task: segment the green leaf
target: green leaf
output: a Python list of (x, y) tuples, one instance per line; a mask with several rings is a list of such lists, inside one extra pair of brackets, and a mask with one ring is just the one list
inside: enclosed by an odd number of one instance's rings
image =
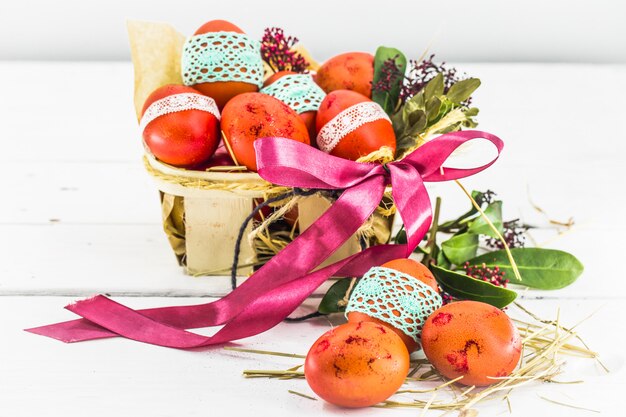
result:
[(428, 116), (428, 121), (430, 122), (438, 118), (442, 105), (442, 101), (437, 97), (433, 97), (427, 101), (426, 106), (426, 113)]
[(417, 110), (425, 110), (425, 101), (424, 97), (423, 92), (421, 92), (406, 101), (403, 107), (403, 111), (409, 114)]
[(444, 79), (442, 73), (438, 73), (434, 78), (427, 83), (423, 90), (424, 92), (424, 97), (426, 101), (430, 100), (431, 98), (443, 95), (444, 89)]
[(478, 78), (471, 78), (459, 81), (450, 87), (446, 95), (449, 100), (456, 104), (459, 104), (468, 99), (476, 89), (480, 86), (481, 82)]
[(511, 253), (516, 263), (522, 279), (520, 283), (515, 278), (505, 250), (494, 251), (469, 260), (471, 265), (480, 265), (484, 264), (489, 267), (499, 266), (501, 270), (505, 271), (506, 275), (512, 284), (547, 290), (558, 289), (565, 287), (571, 284), (582, 274), (584, 267), (576, 257), (566, 252), (552, 249), (534, 248), (513, 248)]
[[(410, 120), (415, 121), (409, 125), (411, 126), (406, 130), (406, 134), (410, 136), (415, 136), (423, 132), (427, 124), (427, 120), (426, 116), (424, 112), (419, 110), (411, 114)], [(413, 119), (412, 115), (416, 115), (415, 119)]]
[(436, 265), (440, 267), (449, 269), (451, 267), (451, 263), (445, 255), (443, 250), (442, 250), (437, 253), (436, 261)]
[(345, 306), (339, 306), (337, 303), (343, 299), (349, 287), (351, 279), (349, 278), (344, 278), (339, 280), (330, 287), (322, 299), (318, 307), (318, 311), (323, 314), (327, 314), (341, 312), (345, 311)]
[(432, 264), (431, 269), (440, 287), (446, 292), (459, 299), (479, 301), (490, 304), (498, 308), (502, 308), (514, 301), (517, 296), (516, 292), (505, 288), (496, 286), (490, 283), (472, 278), (466, 275), (433, 265)]
[(472, 233), (462, 233), (451, 238), (445, 241), (441, 244), (442, 250), (449, 261), (456, 265), (462, 265), (467, 260), (475, 257), (477, 252), (479, 240), (479, 236)]
[[(486, 207), (484, 213), (486, 216), (500, 233), (503, 232), (502, 209), (502, 201), (495, 201)], [(468, 231), (472, 233), (486, 235), (497, 238), (497, 235), (481, 215), (470, 223)]]
[[(462, 215), (458, 218), (454, 220), (448, 221), (440, 225), (439, 226), (439, 230), (446, 232), (450, 232), (459, 227), (465, 223), (471, 218), (479, 212), (476, 209), (472, 203), (470, 210)], [(483, 197), (484, 193), (479, 191), (475, 190), (471, 192), (472, 198), (476, 201), (480, 201)]]
[(394, 111), (398, 102), (404, 74), (406, 70), (407, 61), (405, 56), (399, 49), (381, 46), (377, 49), (374, 61), (374, 74), (373, 83), (374, 85), (379, 82), (382, 76), (382, 70), (384, 63), (390, 59), (395, 59), (396, 68), (402, 76), (395, 78), (392, 84), (389, 92), (373, 90), (372, 95), (372, 100), (381, 105), (387, 114), (391, 115)]
[(479, 109), (475, 107), (471, 107), (473, 108), (468, 108), (465, 112), (465, 114), (469, 117), (473, 117), (478, 115), (479, 113)]
[(407, 243), (407, 239), (406, 230), (403, 228), (401, 228), (396, 235), (394, 239), (394, 240), (396, 244), (405, 244)]

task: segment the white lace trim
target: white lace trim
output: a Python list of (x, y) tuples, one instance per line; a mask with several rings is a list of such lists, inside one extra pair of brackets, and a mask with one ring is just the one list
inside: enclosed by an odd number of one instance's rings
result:
[(212, 114), (220, 121), (220, 112), (215, 102), (212, 98), (196, 93), (181, 93), (168, 96), (152, 103), (145, 112), (140, 121), (140, 128), (142, 132), (150, 122), (163, 115), (181, 111), (194, 109), (208, 112)]
[(322, 127), (317, 136), (317, 142), (319, 149), (327, 153), (331, 152), (341, 139), (361, 126), (367, 123), (382, 119), (387, 120), (391, 122), (388, 116), (379, 104), (371, 101), (358, 103), (342, 111)]

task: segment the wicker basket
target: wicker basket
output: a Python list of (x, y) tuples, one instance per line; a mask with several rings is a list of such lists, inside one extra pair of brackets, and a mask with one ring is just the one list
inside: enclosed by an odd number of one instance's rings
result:
[[(263, 198), (270, 191), (274, 193), (289, 190), (268, 183), (255, 173), (215, 172), (191, 171), (168, 166), (146, 154), (146, 168), (154, 179), (161, 196), (164, 229), (181, 266), (184, 266), (186, 273), (192, 275), (228, 275), (233, 262), (235, 244), (241, 225), (254, 208), (254, 199)], [(329, 200), (313, 194), (298, 201), (298, 228), (301, 233), (321, 216), (330, 205)], [(257, 257), (252, 244), (245, 237), (241, 242), (238, 264), (238, 275), (245, 276), (250, 274)], [(361, 246), (355, 234), (334, 254), (322, 266), (344, 258), (359, 251)], [(384, 218), (382, 229), (391, 229), (393, 217)], [(387, 240), (388, 236), (374, 238), (374, 244)], [(246, 237), (253, 229), (249, 223), (244, 234)]]

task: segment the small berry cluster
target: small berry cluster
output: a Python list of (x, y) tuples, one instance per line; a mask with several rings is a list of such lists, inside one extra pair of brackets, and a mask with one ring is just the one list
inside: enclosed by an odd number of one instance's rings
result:
[(299, 41), (296, 37), (290, 36), (285, 36), (284, 32), (281, 28), (274, 27), (270, 28), (266, 28), (261, 43), (261, 51), (262, 59), (276, 72), (286, 70), (293, 71), (299, 73), (306, 73), (309, 64), (305, 58), (299, 53), (290, 49)]
[[(437, 64), (433, 61), (435, 54), (421, 61), (417, 61), (413, 60), (409, 61), (409, 70), (406, 76), (401, 73), (396, 62), (397, 57), (391, 58), (385, 61), (381, 69), (381, 75), (378, 82), (373, 85), (372, 89), (376, 91), (389, 92), (398, 79), (402, 78), (402, 84), (400, 94), (400, 101), (403, 103), (419, 93), (434, 77), (441, 73), (444, 79), (444, 93), (448, 92), (451, 86), (460, 80), (456, 69), (452, 67), (448, 67), (445, 62)], [(463, 105), (468, 107), (471, 103), (470, 97)]]
[[(506, 242), (509, 248), (521, 248), (525, 246), (526, 240), (525, 234), (529, 227), (524, 225), (517, 219), (516, 219), (503, 223), (503, 231), (502, 236)], [(496, 249), (502, 249), (505, 247), (499, 239), (488, 237), (485, 242), (487, 246)]]
[[(460, 80), (456, 69), (452, 67), (448, 67), (445, 62), (437, 65), (434, 61), (435, 54), (431, 54), (428, 58), (421, 61), (410, 60), (409, 65), (409, 70), (407, 76), (407, 82), (404, 83), (401, 93), (401, 100), (405, 101), (417, 94), (436, 76), (441, 73), (444, 79), (444, 93), (447, 93), (452, 85)], [(468, 106), (471, 102), (471, 98), (464, 104)]]
[(381, 69), (381, 75), (378, 82), (372, 85), (372, 90), (376, 91), (385, 92), (390, 92), (393, 86), (394, 86), (398, 79), (402, 78), (403, 80), (404, 76), (400, 71), (396, 62), (397, 56), (385, 61)]
[(467, 275), (475, 279), (485, 281), (497, 286), (506, 287), (509, 282), (509, 280), (505, 278), (505, 271), (502, 271), (498, 265), (493, 268), (487, 267), (485, 263), (479, 266), (474, 265), (470, 265), (467, 261), (463, 266), (463, 267)]
[(487, 190), (487, 191), (480, 193), (476, 199), (477, 204), (480, 206), (492, 204), (495, 200), (495, 198), (497, 195), (494, 191), (490, 190)]
[(446, 305), (454, 301), (456, 299), (446, 292), (442, 290), (440, 290), (440, 294), (442, 298), (442, 305)]
[[(479, 266), (475, 265), (471, 265), (467, 261), (463, 266), (463, 267), (467, 275), (472, 278), (491, 283), (496, 286), (506, 287), (509, 282), (505, 277), (506, 272), (501, 270), (497, 265), (493, 268), (487, 267), (484, 263)], [(441, 289), (440, 294), (444, 305), (454, 301), (454, 297), (442, 290)]]

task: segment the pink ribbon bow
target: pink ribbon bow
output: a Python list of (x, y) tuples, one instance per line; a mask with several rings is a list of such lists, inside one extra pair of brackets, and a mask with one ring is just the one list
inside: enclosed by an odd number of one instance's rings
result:
[[(206, 304), (133, 310), (101, 295), (68, 305), (67, 309), (79, 315), (80, 319), (26, 330), (66, 342), (74, 342), (118, 336), (167, 347), (186, 349), (218, 344), (258, 334), (271, 328), (286, 318), (317, 288), (331, 276), (361, 276), (372, 266), (380, 265), (390, 260), (409, 256), (429, 229), (432, 219), (430, 200), (424, 185), (425, 181), (444, 181), (470, 176), (491, 166), (497, 158), (482, 166), (471, 169), (441, 168), (444, 162), (462, 143), (481, 137), (495, 145), (499, 155), (504, 143), (493, 134), (477, 131), (461, 131), (442, 135), (428, 142), (402, 160), (383, 165), (371, 163), (359, 163), (331, 156), (314, 148), (289, 139), (274, 137), (260, 139), (255, 142), (259, 175), (271, 183), (292, 187), (343, 191), (338, 199), (318, 220), (236, 289), (223, 298)], [(383, 196), (386, 186), (391, 184), (394, 201), (407, 232), (407, 244), (374, 246), (319, 270), (311, 272), (348, 240), (375, 210)], [(225, 325), (212, 336), (208, 337), (186, 331), (186, 329)]]

